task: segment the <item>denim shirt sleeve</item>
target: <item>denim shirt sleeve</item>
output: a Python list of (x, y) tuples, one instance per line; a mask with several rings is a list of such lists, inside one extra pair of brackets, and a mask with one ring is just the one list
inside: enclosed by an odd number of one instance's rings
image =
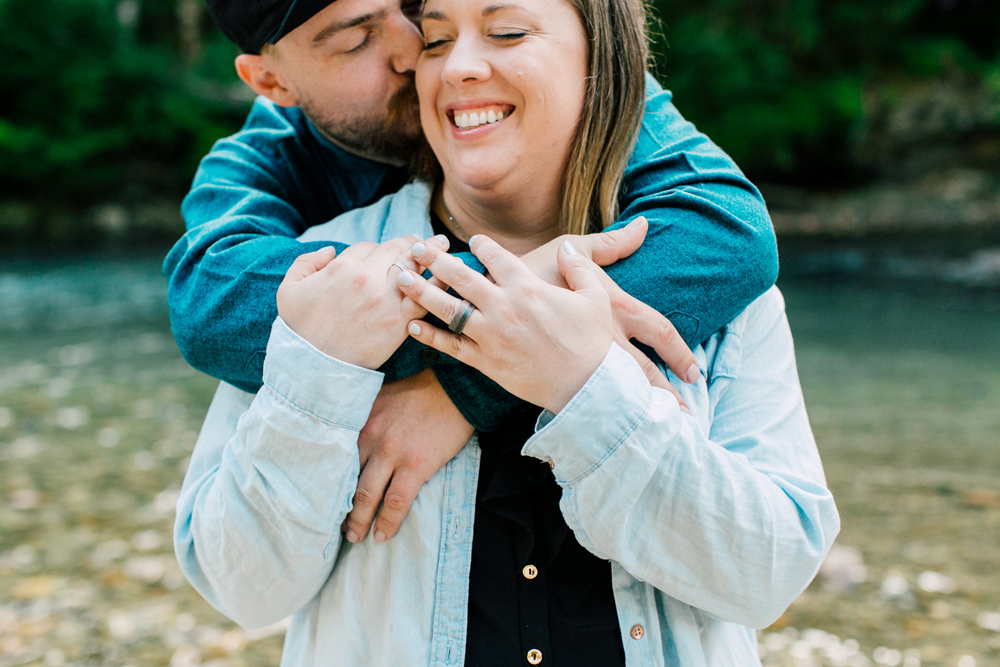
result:
[(616, 344), (585, 386), (558, 415), (544, 414), (535, 435), (524, 445), (523, 454), (554, 462), (554, 474), (563, 491), (559, 507), (581, 545), (601, 557), (615, 560), (631, 574), (676, 599), (724, 620), (759, 629), (772, 624), (812, 580), (839, 530), (839, 518), (809, 425), (796, 371), (792, 342), (780, 295), (774, 289), (755, 303), (742, 336), (742, 355), (738, 377), (709, 380), (726, 388), (708, 386), (708, 395), (718, 395), (708, 437), (696, 419), (681, 412), (672, 394), (650, 386), (638, 364)]
[(272, 327), (263, 374), (264, 386), (249, 405), (222, 393), (236, 389), (222, 384), (212, 410), (231, 408), (229, 415), (209, 415), (205, 423), (237, 425), (235, 429), (203, 429), (179, 496), (174, 547), (182, 569), (197, 590), (217, 609), (245, 627), (263, 627), (283, 619), (299, 610), (316, 595), (331, 573), (341, 541), (340, 526), (350, 508), (359, 473), (357, 438), (382, 383), (382, 374), (347, 364), (325, 355), (297, 335), (279, 318)]
[(777, 250), (773, 227), (762, 196), (724, 152), (678, 113), (671, 98), (648, 73), (646, 106), (640, 134), (626, 172), (620, 203), (622, 212), (618, 222), (607, 229), (617, 229), (641, 214), (647, 218), (650, 227), (644, 243), (634, 254), (605, 269), (607, 273), (625, 291), (669, 318), (683, 339), (692, 347), (706, 340), (775, 283), (778, 267)]

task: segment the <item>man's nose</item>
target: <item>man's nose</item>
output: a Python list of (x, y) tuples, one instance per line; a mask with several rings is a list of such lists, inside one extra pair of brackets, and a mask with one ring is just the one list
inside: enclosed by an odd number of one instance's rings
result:
[(423, 37), (417, 26), (407, 17), (401, 13), (393, 19), (393, 33), (391, 37), (393, 48), (391, 59), (391, 65), (394, 71), (400, 74), (410, 73), (414, 71), (420, 54), (424, 45)]

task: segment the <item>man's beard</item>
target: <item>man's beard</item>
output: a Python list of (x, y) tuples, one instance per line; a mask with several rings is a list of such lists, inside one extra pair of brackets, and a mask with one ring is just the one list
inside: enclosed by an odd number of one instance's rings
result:
[(420, 124), (418, 99), (414, 80), (412, 76), (389, 100), (387, 112), (384, 119), (366, 118), (344, 122), (316, 112), (311, 99), (300, 99), (300, 105), (304, 113), (322, 133), (343, 146), (366, 156), (419, 165), (421, 170), (426, 169), (427, 154), (431, 153)]

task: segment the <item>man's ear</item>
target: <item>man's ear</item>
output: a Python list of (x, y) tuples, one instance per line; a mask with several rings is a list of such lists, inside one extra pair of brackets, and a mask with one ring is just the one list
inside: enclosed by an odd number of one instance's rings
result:
[(287, 107), (298, 106), (297, 96), (286, 86), (279, 75), (275, 71), (272, 60), (263, 55), (241, 54), (235, 58), (235, 64), (238, 75), (257, 94), (268, 98), (280, 106)]

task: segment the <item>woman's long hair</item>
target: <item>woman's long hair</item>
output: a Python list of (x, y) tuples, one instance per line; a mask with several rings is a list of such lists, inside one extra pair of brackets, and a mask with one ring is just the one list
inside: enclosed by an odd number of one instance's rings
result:
[(583, 111), (568, 161), (564, 183), (561, 226), (565, 233), (582, 234), (603, 229), (613, 223), (618, 215), (618, 196), (625, 170), (638, 136), (645, 104), (645, 73), (648, 56), (645, 7), (642, 0), (568, 0), (581, 17), (589, 46), (589, 77)]

